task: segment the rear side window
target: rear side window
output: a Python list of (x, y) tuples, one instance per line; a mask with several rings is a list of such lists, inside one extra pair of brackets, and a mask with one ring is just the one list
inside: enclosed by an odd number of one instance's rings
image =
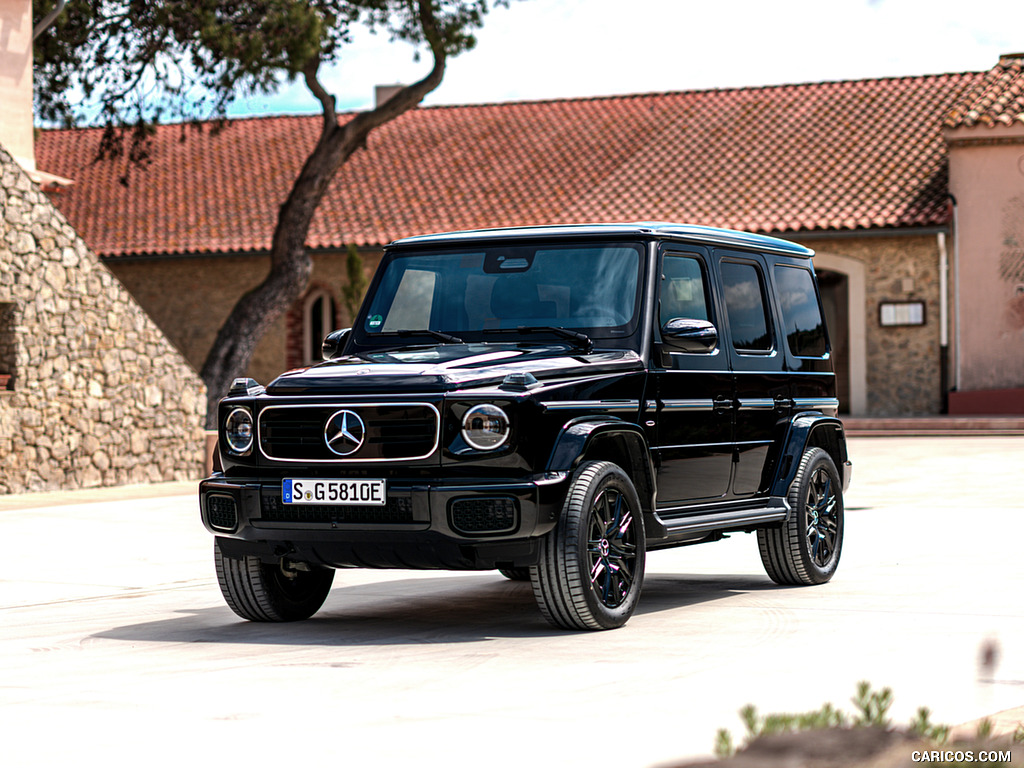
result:
[(827, 352), (827, 347), (824, 324), (811, 272), (802, 268), (780, 265), (775, 266), (775, 275), (782, 311), (785, 331), (789, 348), (792, 354), (799, 357), (823, 357)]
[(733, 262), (721, 262), (721, 273), (733, 346), (737, 351), (759, 353), (771, 351), (773, 344), (766, 307), (763, 278), (760, 271), (753, 264)]

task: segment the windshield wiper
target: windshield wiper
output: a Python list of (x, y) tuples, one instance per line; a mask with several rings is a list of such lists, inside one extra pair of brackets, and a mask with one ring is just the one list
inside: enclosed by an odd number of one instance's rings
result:
[(572, 342), (582, 350), (586, 355), (593, 351), (593, 342), (591, 338), (583, 333), (556, 326), (520, 326), (514, 328), (492, 329), (484, 329), (483, 334), (505, 334), (514, 333), (529, 334), (550, 332), (562, 338)]
[(426, 335), (445, 343), (459, 344), (464, 343), (462, 339), (446, 333), (429, 329), (419, 329), (415, 330), (409, 329), (401, 329), (403, 330), (390, 331), (374, 334), (374, 337), (386, 336), (393, 335), (402, 338), (406, 338)]

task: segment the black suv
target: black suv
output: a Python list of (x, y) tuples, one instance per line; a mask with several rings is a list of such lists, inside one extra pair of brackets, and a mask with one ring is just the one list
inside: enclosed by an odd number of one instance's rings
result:
[(305, 620), (324, 604), (336, 568), (496, 569), (509, 579), (529, 580), (542, 613), (554, 625), (569, 629), (606, 629), (624, 625), (638, 604), (648, 550), (720, 540), (729, 532), (755, 532), (767, 575), (780, 584), (817, 584), (830, 580), (839, 562), (844, 528), (843, 494), (851, 475), (822, 309), (808, 249), (786, 241), (738, 232), (672, 224), (642, 223), (472, 231), (401, 239), (388, 246), (352, 329), (336, 331), (324, 340), (324, 362), (279, 376), (265, 389), (250, 379), (238, 379), (220, 406), (218, 471), (200, 484), (201, 519), (215, 538), (216, 571), (225, 600), (243, 618), (260, 621)]

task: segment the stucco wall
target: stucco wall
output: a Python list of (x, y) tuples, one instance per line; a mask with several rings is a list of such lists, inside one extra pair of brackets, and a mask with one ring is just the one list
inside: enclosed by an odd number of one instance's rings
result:
[(961, 319), (960, 337), (959, 390), (980, 390), (1024, 387), (1024, 125), (1017, 124), (1011, 127), (989, 127), (984, 125), (947, 132), (946, 136), (950, 149), (950, 188), (957, 201), (959, 271)]
[[(860, 324), (863, 341), (866, 388), (866, 412), (862, 415), (885, 416), (939, 414), (942, 405), (939, 320), (940, 316), (939, 261), (936, 234), (848, 237), (829, 239), (808, 239), (803, 242), (821, 255), (833, 255), (856, 260), (864, 265), (864, 302), (850, 304), (856, 321), (850, 335), (857, 331), (856, 323)], [(918, 326), (883, 327), (879, 318), (879, 306), (882, 301), (924, 300), (926, 325)]]
[(30, 0), (0, 0), (0, 144), (25, 167), (34, 168), (32, 98), (32, 38), (33, 30)]
[(198, 478), (202, 470), (205, 397), (203, 383), (123, 287), (87, 248), (74, 230), (4, 150), (0, 153), (0, 372), (14, 375), (10, 389), (0, 392), (0, 493), (85, 487)]
[[(269, 268), (269, 258), (264, 256), (174, 258), (146, 260), (109, 260), (107, 264), (196, 370), (200, 369), (220, 327), (239, 298), (265, 278)], [(259, 344), (247, 374), (264, 385), (289, 367), (286, 351), (289, 341), (286, 317), (281, 317), (273, 324)], [(311, 284), (331, 287), (340, 306), (340, 287), (346, 283), (345, 253), (315, 254)], [(363, 253), (362, 257), (368, 272), (372, 273), (379, 261), (380, 253)]]

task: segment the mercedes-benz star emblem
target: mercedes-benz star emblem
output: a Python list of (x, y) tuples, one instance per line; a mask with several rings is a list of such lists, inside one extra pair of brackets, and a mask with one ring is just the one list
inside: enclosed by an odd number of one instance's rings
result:
[(349, 410), (341, 410), (334, 413), (327, 421), (325, 426), (324, 437), (327, 447), (334, 453), (340, 456), (347, 456), (357, 451), (363, 443), (365, 438), (365, 425), (359, 415)]

